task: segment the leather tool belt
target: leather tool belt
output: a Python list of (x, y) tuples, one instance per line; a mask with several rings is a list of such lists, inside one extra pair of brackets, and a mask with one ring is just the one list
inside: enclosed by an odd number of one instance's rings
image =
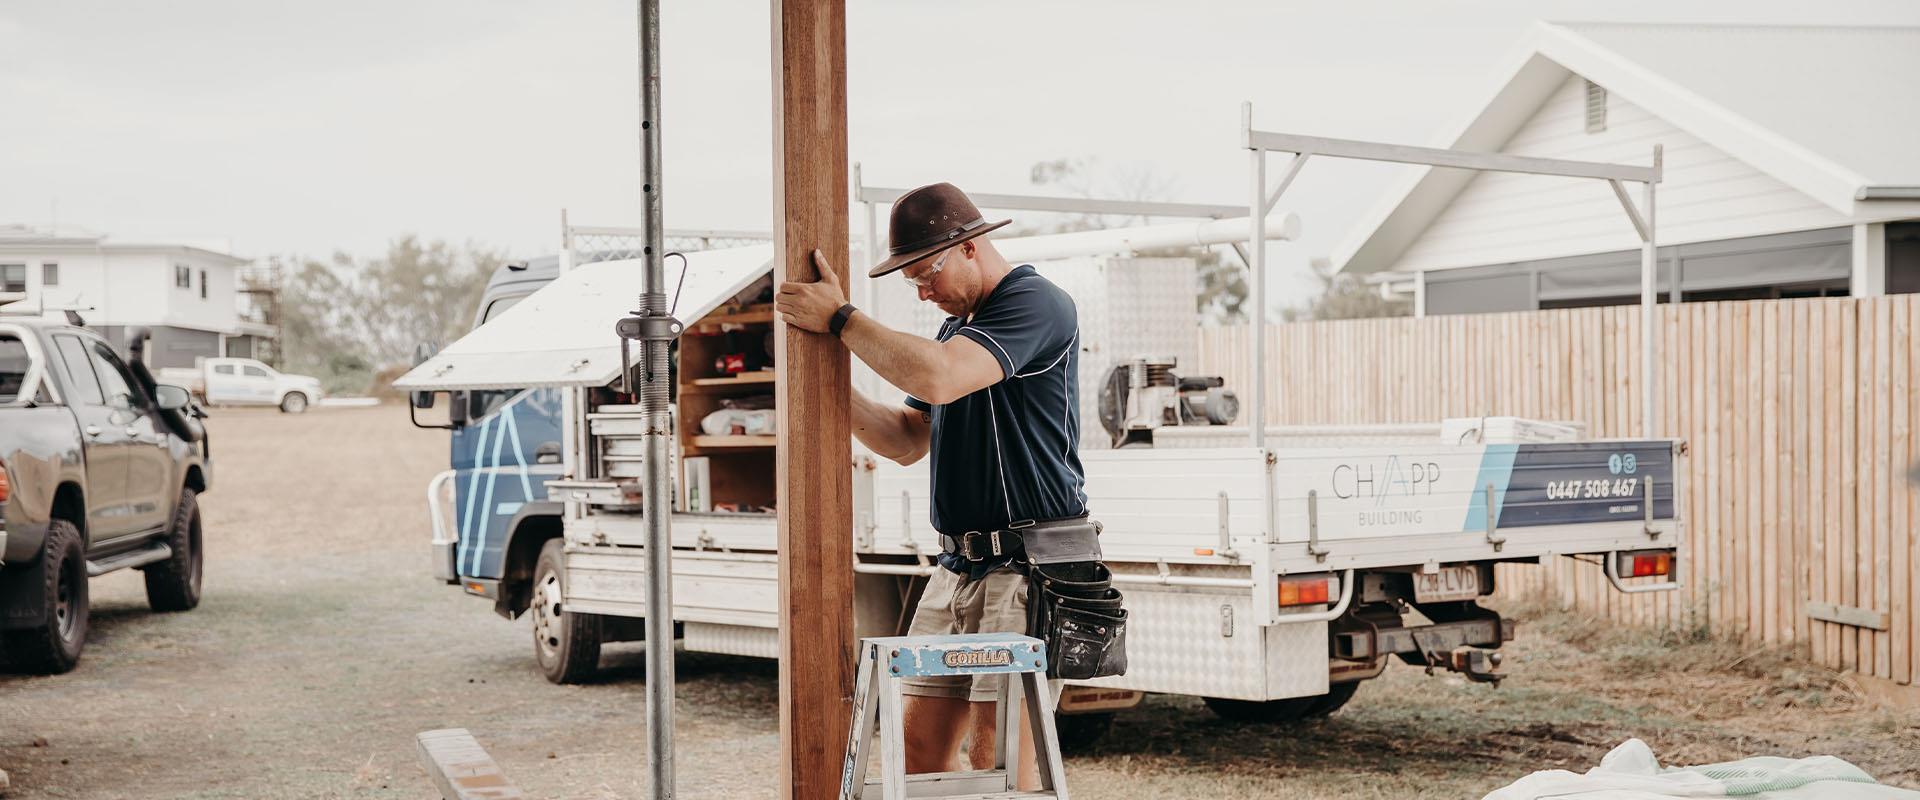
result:
[(1103, 563), (1098, 538), (1102, 525), (1086, 517), (1019, 522), (1000, 530), (967, 532), (957, 536), (942, 536), (943, 548), (972, 563), (1005, 556), (1028, 579), (1028, 634), (1047, 643), (1049, 679), (1084, 680), (1123, 674), (1126, 669), (1125, 635), (1127, 612), (1122, 606), (1123, 595), (1112, 586), (1112, 574)]
[(973, 563), (1004, 556), (1010, 557), (1019, 562), (1043, 564), (1102, 560), (1098, 538), (1101, 528), (1099, 523), (1086, 517), (1074, 517), (1056, 520), (1015, 522), (1004, 529), (988, 531), (969, 531), (957, 536), (941, 535), (943, 549)]

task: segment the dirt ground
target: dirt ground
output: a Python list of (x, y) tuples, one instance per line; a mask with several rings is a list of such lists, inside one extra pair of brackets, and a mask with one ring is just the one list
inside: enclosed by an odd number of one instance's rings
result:
[[(213, 491), (203, 497), (208, 555), (204, 603), (194, 612), (160, 616), (147, 611), (138, 574), (121, 572), (94, 583), (94, 630), (83, 664), (72, 674), (47, 678), (0, 674), (0, 767), (13, 775), (11, 798), (430, 798), (435, 796), (414, 756), (412, 736), (426, 729), (467, 726), (531, 796), (553, 798), (640, 797), (645, 791), (642, 651), (634, 644), (609, 647), (606, 680), (587, 686), (550, 686), (533, 666), (527, 622), (503, 622), (487, 604), (429, 578), (423, 484), (446, 463), (446, 435), (410, 428), (401, 406), (318, 410), (302, 416), (222, 409), (212, 421), (216, 465)], [(1068, 763), (1071, 787), (1081, 797), (1358, 798), (1475, 797), (1537, 768), (1587, 769), (1625, 737), (1640, 736), (1668, 763), (1702, 763), (1756, 754), (1841, 756), (1891, 784), (1920, 788), (1920, 714), (1860, 700), (1838, 677), (1790, 658), (1696, 635), (1617, 631), (1549, 612), (1509, 650), (1510, 680), (1498, 690), (1397, 665), (1331, 719), (1292, 726), (1238, 725), (1218, 720), (1193, 698), (1158, 697), (1119, 719), (1104, 742)], [(775, 665), (751, 659), (686, 655), (678, 663), (678, 786), (684, 798), (774, 797), (778, 755)]]

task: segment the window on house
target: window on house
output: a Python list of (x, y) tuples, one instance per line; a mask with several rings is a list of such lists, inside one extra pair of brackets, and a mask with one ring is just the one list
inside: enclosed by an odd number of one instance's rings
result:
[(1607, 93), (1605, 88), (1589, 80), (1585, 84), (1586, 93), (1585, 104), (1585, 131), (1590, 134), (1606, 131)]
[(200, 283), (200, 299), (207, 299), (208, 295), (208, 274), (206, 270), (199, 271)]
[(0, 292), (26, 292), (26, 266), (23, 262), (19, 264), (0, 264)]
[(43, 287), (52, 287), (59, 285), (59, 264), (50, 262), (42, 262), (42, 281)]
[(176, 288), (182, 288), (191, 289), (192, 285), (192, 272), (191, 268), (185, 265), (175, 265), (174, 281)]

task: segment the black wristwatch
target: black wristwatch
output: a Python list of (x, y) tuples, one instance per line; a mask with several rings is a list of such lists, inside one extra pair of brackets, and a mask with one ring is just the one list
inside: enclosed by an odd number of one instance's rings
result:
[(840, 307), (831, 318), (829, 325), (829, 332), (838, 337), (856, 309), (854, 305), (848, 303)]

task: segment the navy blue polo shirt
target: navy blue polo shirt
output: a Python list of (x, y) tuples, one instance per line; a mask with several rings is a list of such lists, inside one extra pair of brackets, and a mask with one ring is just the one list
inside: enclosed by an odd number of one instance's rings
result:
[[(940, 407), (909, 396), (906, 405), (932, 415), (930, 454), (933, 528), (947, 535), (1003, 529), (1017, 522), (1077, 517), (1087, 513), (1082, 466), (1077, 453), (1079, 426), (1077, 312), (1071, 296), (1026, 264), (1007, 273), (971, 318), (948, 317), (935, 337), (941, 342), (962, 335), (980, 344), (1000, 363), (1002, 380)], [(942, 555), (942, 566), (978, 577), (1006, 563), (1006, 559), (972, 565), (953, 555)]]

